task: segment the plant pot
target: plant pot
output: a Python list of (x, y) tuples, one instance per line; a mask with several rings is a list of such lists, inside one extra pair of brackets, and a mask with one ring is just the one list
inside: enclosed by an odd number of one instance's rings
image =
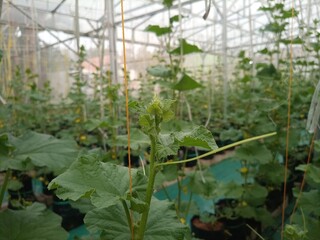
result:
[(283, 191), (279, 189), (275, 189), (271, 191), (270, 190), (266, 198), (266, 202), (265, 202), (267, 210), (270, 212), (272, 212), (276, 210), (280, 205), (281, 207), (283, 195)]
[(226, 218), (221, 220), (224, 224), (225, 225), (226, 239), (231, 240), (244, 240), (247, 238), (248, 232), (246, 227), (246, 223), (244, 219), (239, 217), (240, 218), (230, 219), (226, 219)]
[(21, 206), (25, 205), (26, 202), (31, 203), (36, 201), (36, 198), (33, 191), (32, 178), (29, 176), (24, 174), (19, 176), (19, 179), (23, 185), (20, 189), (16, 191), (8, 189), (9, 196), (8, 208), (13, 209), (20, 209)]
[(48, 174), (44, 174), (39, 177), (39, 178), (42, 183), (42, 190), (43, 194), (47, 195), (48, 196), (53, 196), (54, 194), (54, 190), (50, 190), (48, 189), (48, 185), (55, 177), (53, 173), (46, 173)]
[(199, 216), (195, 215), (191, 220), (191, 227), (192, 235), (197, 238), (199, 239), (208, 240), (222, 240), (226, 239), (225, 236), (224, 229), (224, 225), (222, 222), (218, 221), (213, 224), (211, 223), (205, 223), (201, 221)]
[[(249, 232), (248, 233), (246, 225), (246, 221), (244, 218), (235, 216), (233, 218), (229, 218), (223, 217), (218, 220), (223, 223), (225, 230), (226, 239), (231, 240), (245, 240)], [(224, 208), (235, 208), (238, 204), (238, 200), (234, 199), (230, 199), (226, 198), (227, 199), (221, 199), (216, 203), (215, 204), (215, 211), (217, 214), (222, 213), (224, 213)]]
[(54, 212), (62, 217), (62, 221), (61, 226), (67, 231), (69, 231), (83, 224), (84, 213), (83, 215), (78, 209), (72, 208), (69, 202), (67, 201), (62, 200), (58, 199), (55, 195), (52, 207), (53, 212)]
[[(140, 157), (135, 155), (130, 155), (131, 165), (133, 167), (134, 167), (138, 168), (140, 165)], [(123, 160), (123, 162), (124, 166), (128, 167), (129, 165), (128, 155), (126, 155)]]

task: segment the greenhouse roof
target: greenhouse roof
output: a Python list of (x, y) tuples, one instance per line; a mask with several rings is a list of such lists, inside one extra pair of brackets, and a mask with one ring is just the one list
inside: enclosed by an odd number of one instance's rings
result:
[[(231, 55), (240, 49), (251, 48), (261, 45), (272, 44), (274, 40), (260, 30), (268, 23), (268, 13), (258, 9), (263, 6), (267, 6), (270, 1), (262, 0), (236, 0), (232, 1), (212, 0), (174, 0), (169, 12), (160, 0), (128, 0), (124, 2), (125, 38), (128, 43), (157, 47), (164, 43), (155, 34), (144, 31), (148, 25), (159, 25), (163, 27), (167, 26), (169, 17), (178, 15), (183, 18), (175, 23), (173, 37), (178, 39), (184, 38), (198, 45), (208, 53), (223, 54), (228, 50)], [(94, 48), (100, 38), (110, 39), (107, 35), (114, 34), (117, 41), (122, 41), (121, 27), (122, 19), (120, 0), (97, 0), (93, 1), (81, 0), (3, 0), (1, 20), (3, 34), (6, 30), (8, 25), (16, 27), (17, 35), (21, 29), (32, 29), (37, 31), (43, 47), (48, 47), (59, 45), (74, 49), (74, 42), (78, 35), (81, 39)], [(308, 1), (298, 1), (296, 8), (299, 12), (299, 17), (294, 21), (305, 21), (308, 26), (319, 13), (319, 0), (310, 0)], [(287, 2), (285, 7), (290, 8), (292, 3)], [(207, 10), (207, 17), (205, 21), (203, 17)], [(113, 27), (114, 32), (107, 30)]]

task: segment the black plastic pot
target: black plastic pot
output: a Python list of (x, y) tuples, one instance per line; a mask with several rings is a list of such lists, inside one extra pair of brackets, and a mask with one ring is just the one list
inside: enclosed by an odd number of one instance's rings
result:
[(201, 222), (200, 217), (196, 215), (191, 220), (191, 227), (192, 235), (197, 238), (199, 239), (208, 240), (225, 240), (224, 226), (222, 222), (216, 222), (215, 224), (205, 223)]
[(283, 191), (279, 189), (275, 189), (271, 191), (270, 191), (267, 196), (265, 204), (266, 204), (267, 209), (269, 212), (273, 212), (275, 210), (282, 204), (283, 192)]
[[(230, 218), (226, 218), (222, 217), (224, 218), (219, 219), (223, 224), (225, 228), (225, 232), (226, 238), (224, 239), (233, 240), (245, 240), (248, 234), (248, 232), (246, 226), (246, 221), (244, 218), (238, 217)], [(218, 213), (222, 213), (224, 212), (224, 208), (233, 208), (237, 206), (238, 202), (239, 201), (235, 199), (231, 199), (225, 198), (227, 199), (221, 199), (216, 203), (215, 204), (215, 212)]]
[(13, 209), (19, 209), (14, 202), (19, 203), (23, 206), (24, 202), (35, 202), (36, 200), (36, 198), (33, 191), (32, 178), (27, 175), (24, 174), (19, 176), (19, 179), (23, 185), (19, 190), (15, 191), (8, 189), (9, 197), (8, 208)]
[[(138, 168), (140, 165), (140, 157), (135, 155), (130, 155), (131, 165), (133, 167), (134, 167)], [(123, 162), (124, 166), (128, 167), (129, 166), (128, 155), (125, 155), (124, 160), (123, 158)]]
[(72, 207), (68, 201), (61, 200), (55, 196), (54, 201), (52, 207), (53, 212), (54, 212), (62, 217), (62, 221), (61, 226), (67, 231), (69, 231), (83, 224), (84, 213), (83, 215), (78, 209), (72, 208)]
[(42, 177), (43, 179), (42, 183), (43, 189), (43, 194), (50, 196), (53, 196), (54, 194), (54, 190), (50, 190), (48, 189), (48, 185), (55, 177), (53, 173), (47, 173), (49, 174), (44, 174), (39, 177)]
[(233, 219), (223, 219), (220, 221), (224, 222), (225, 227), (226, 231), (226, 239), (231, 240), (246, 240), (248, 233), (245, 220), (242, 218), (237, 218)]

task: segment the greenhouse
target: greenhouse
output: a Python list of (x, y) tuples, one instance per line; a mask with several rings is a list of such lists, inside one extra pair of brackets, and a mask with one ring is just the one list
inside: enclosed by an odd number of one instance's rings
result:
[(319, 135), (320, 99), (320, 0), (312, 0), (65, 0), (0, 0), (0, 240), (234, 240), (318, 240), (320, 233), (320, 139)]

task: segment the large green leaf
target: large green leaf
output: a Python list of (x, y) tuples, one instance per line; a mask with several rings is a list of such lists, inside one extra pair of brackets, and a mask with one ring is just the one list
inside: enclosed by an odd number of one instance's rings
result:
[(251, 205), (255, 206), (259, 206), (263, 205), (268, 194), (268, 190), (264, 187), (260, 185), (256, 184), (248, 184), (243, 188), (245, 189), (243, 197), (243, 199)]
[(316, 152), (320, 152), (320, 140), (315, 140), (314, 143), (314, 149)]
[(150, 25), (144, 30), (146, 31), (155, 33), (157, 36), (161, 36), (172, 32), (172, 31), (171, 27), (161, 27), (157, 25)]
[(244, 190), (244, 189), (241, 185), (236, 183), (233, 181), (226, 183), (223, 182), (219, 183), (219, 186), (217, 192), (221, 197), (232, 199), (238, 199), (242, 197)]
[(304, 213), (304, 214), (309, 215), (311, 214), (318, 217), (320, 216), (320, 191), (318, 190), (311, 190), (308, 192), (302, 192), (298, 203), (301, 208), (303, 209)]
[(10, 240), (12, 239), (17, 240), (48, 240), (67, 239), (68, 234), (61, 226), (61, 217), (49, 210), (46, 210), (45, 206), (39, 203), (35, 203), (24, 210), (14, 210), (8, 209), (0, 213), (0, 240)]
[(86, 213), (95, 208), (91, 203), (90, 199), (86, 198), (82, 198), (76, 201), (69, 200), (68, 202), (69, 202), (72, 207), (78, 209), (80, 212), (85, 214)]
[(97, 119), (88, 119), (87, 123), (86, 121), (85, 127), (88, 131), (92, 131), (97, 128), (100, 127), (101, 123), (101, 120)]
[(151, 75), (157, 77), (164, 77), (162, 78), (170, 77), (172, 74), (172, 72), (170, 68), (160, 65), (156, 65), (158, 66), (149, 67), (147, 68), (147, 72)]
[(299, 37), (297, 37), (293, 39), (282, 39), (279, 41), (285, 44), (285, 45), (296, 44), (303, 44), (304, 42), (304, 40)]
[[(49, 185), (49, 189), (57, 188), (56, 195), (62, 199), (70, 199), (75, 201), (83, 197), (90, 197), (93, 205), (97, 207), (108, 207), (117, 203), (121, 199), (126, 199), (127, 195), (129, 192), (129, 175), (128, 168), (121, 166), (109, 163), (100, 162), (97, 157), (89, 155), (85, 155), (76, 160), (67, 171), (55, 178)], [(132, 192), (142, 195), (145, 191), (146, 185), (146, 178), (141, 171), (135, 169), (131, 169), (132, 179)]]
[(172, 7), (174, 0), (163, 0), (163, 2), (162, 2), (164, 6), (168, 8)]
[(243, 135), (241, 130), (233, 129), (235, 128), (231, 128), (227, 130), (223, 130), (220, 134), (220, 140), (224, 141), (228, 140), (235, 141), (239, 140)]
[[(31, 131), (19, 137), (9, 136), (9, 143), (15, 150), (7, 157), (5, 162), (1, 162), (0, 167), (1, 169), (5, 169), (9, 168), (19, 170), (25, 170), (28, 163), (32, 163), (32, 165), (39, 167), (46, 167), (57, 174), (67, 169), (76, 158), (78, 154), (78, 150), (75, 142), (70, 140), (63, 140), (57, 139), (52, 136), (44, 134), (35, 133)], [(0, 158), (3, 159), (4, 155)]]
[(179, 175), (178, 170), (178, 169), (177, 165), (166, 165), (162, 167), (161, 171), (158, 172), (156, 176), (155, 184), (155, 188), (158, 189), (162, 187), (165, 182), (176, 180), (178, 175)]
[(176, 139), (179, 141), (180, 146), (193, 146), (200, 147), (213, 150), (218, 148), (218, 147), (213, 137), (211, 132), (203, 126), (196, 126), (190, 129), (186, 129), (175, 134)]
[(183, 74), (183, 75), (177, 84), (173, 85), (172, 88), (179, 91), (185, 91), (194, 89), (198, 88), (203, 87), (202, 85), (197, 82), (192, 78), (188, 75), (187, 74)]
[(320, 182), (320, 168), (315, 166), (316, 165), (310, 164), (302, 164), (295, 168), (298, 170), (299, 170), (307, 172), (307, 176), (311, 178), (315, 183), (319, 184)]
[[(188, 233), (188, 227), (180, 222), (177, 218), (175, 210), (173, 210), (171, 204), (166, 201), (160, 201), (156, 199), (152, 199), (148, 220), (145, 233), (144, 240), (183, 240), (185, 235)], [(122, 205), (118, 204), (106, 208), (93, 210), (87, 214), (84, 220), (90, 231), (97, 232), (101, 232), (102, 239), (111, 239), (116, 240), (131, 239), (131, 235), (126, 215)], [(136, 220), (138, 217), (138, 213), (133, 216)], [(134, 229), (135, 234), (139, 229)]]
[(159, 141), (156, 145), (156, 155), (158, 159), (162, 159), (167, 157), (168, 156), (173, 155), (177, 155), (179, 149), (179, 145), (175, 139), (174, 135), (172, 134), (160, 134), (159, 137)]
[(278, 162), (270, 162), (266, 164), (261, 164), (259, 167), (259, 169), (256, 175), (256, 178), (266, 184), (276, 186), (280, 186), (280, 185), (284, 180), (284, 173), (285, 169), (284, 165), (283, 165)]
[(252, 207), (248, 205), (247, 206), (243, 206), (239, 207), (236, 208), (236, 214), (244, 218), (248, 219), (252, 219), (252, 218), (267, 225), (271, 225), (274, 221), (274, 220), (270, 212), (269, 212), (263, 207)]
[(199, 53), (203, 52), (202, 50), (195, 45), (189, 44), (185, 39), (181, 39), (180, 41), (180, 45), (176, 48), (170, 52), (171, 54), (178, 55), (182, 54), (183, 55), (194, 53)]
[[(133, 150), (145, 149), (146, 148), (150, 145), (150, 141), (147, 135), (145, 134), (140, 130), (136, 128), (132, 128), (130, 132), (130, 148)], [(117, 138), (117, 146), (128, 146), (128, 135), (118, 135)]]
[(179, 22), (180, 20), (180, 16), (182, 18), (185, 16), (175, 15), (171, 17), (170, 17), (169, 21), (171, 25), (172, 24), (175, 22)]
[(192, 192), (205, 197), (207, 198), (211, 198), (215, 197), (215, 191), (217, 187), (217, 183), (214, 177), (210, 171), (194, 171), (196, 172), (190, 174), (190, 181), (188, 187)]
[(272, 159), (272, 153), (262, 144), (258, 142), (252, 142), (254, 143), (245, 144), (238, 148), (235, 153), (235, 158), (237, 158), (241, 160), (246, 161), (250, 163), (257, 163), (264, 164), (270, 162)]
[(182, 120), (175, 119), (161, 124), (161, 133), (165, 133), (172, 134), (170, 133), (175, 132), (182, 131), (184, 129), (190, 129), (194, 126), (196, 125), (191, 122), (184, 121)]
[(10, 146), (8, 140), (8, 136), (7, 134), (4, 134), (0, 135), (0, 160), (1, 158), (1, 157), (5, 157), (8, 156), (10, 150)]
[[(306, 217), (306, 213), (307, 214), (304, 210), (305, 209), (299, 208), (293, 216), (293, 222), (295, 226), (299, 226), (300, 229), (302, 227), (305, 232), (306, 232), (306, 236), (305, 236), (301, 238), (295, 238), (293, 239), (304, 240), (318, 239), (319, 237), (320, 222), (318, 218), (314, 216), (315, 217), (310, 216)], [(300, 209), (301, 212), (301, 210), (303, 211), (303, 215), (300, 213), (298, 213)], [(301, 235), (301, 234), (302, 233), (298, 234)]]
[(284, 31), (286, 26), (289, 23), (283, 23), (281, 24), (277, 22), (272, 22), (270, 23), (269, 23), (264, 27), (262, 31), (272, 32), (275, 33), (279, 33)]

